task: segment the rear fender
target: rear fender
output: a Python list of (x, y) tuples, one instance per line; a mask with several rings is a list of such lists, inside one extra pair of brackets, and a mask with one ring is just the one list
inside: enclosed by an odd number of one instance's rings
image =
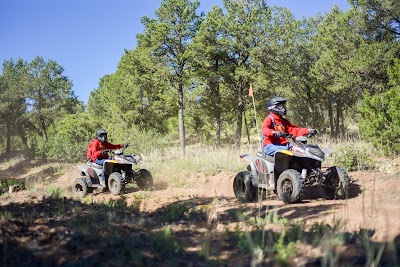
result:
[(247, 161), (249, 164), (249, 170), (252, 174), (252, 183), (254, 186), (258, 186), (260, 184), (264, 184), (268, 185), (270, 180), (270, 177), (273, 177), (274, 164), (260, 157), (248, 154), (244, 154), (239, 157)]
[(80, 172), (81, 175), (83, 176), (90, 177), (89, 172), (88, 173), (89, 166), (85, 165), (80, 165), (76, 167)]

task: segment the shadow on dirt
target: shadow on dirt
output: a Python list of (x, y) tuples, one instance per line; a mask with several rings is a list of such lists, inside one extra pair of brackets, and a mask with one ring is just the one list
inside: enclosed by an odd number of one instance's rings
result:
[(361, 188), (361, 186), (355, 182), (353, 181), (351, 181), (349, 185), (348, 196), (349, 199), (354, 198), (358, 196), (362, 193)]
[[(176, 201), (151, 212), (140, 212), (137, 206), (132, 205), (128, 206), (124, 197), (104, 203), (86, 204), (66, 198), (46, 198), (38, 202), (12, 203), (0, 206), (0, 258), (3, 266), (118, 266), (249, 266), (251, 261), (250, 243), (241, 230), (230, 230), (216, 231), (216, 225), (244, 222), (241, 214), (247, 210), (251, 218), (260, 212), (255, 206), (226, 209), (214, 214), (215, 208), (229, 207), (231, 199), (199, 198)], [(316, 246), (314, 238), (324, 235), (327, 228), (321, 227), (317, 233), (303, 230), (301, 239), (288, 230), (286, 239), (281, 240), (281, 232), (277, 230), (267, 230), (264, 235), (271, 247), (265, 247), (265, 253), (270, 253), (269, 257), (264, 257), (264, 264), (269, 264), (276, 256), (274, 243), (283, 242), (282, 246), (287, 246), (289, 242), (301, 242), (311, 246)], [(340, 257), (340, 264), (355, 263), (353, 266), (364, 266), (367, 258), (362, 246), (356, 246), (360, 238), (353, 233), (345, 233), (347, 237), (343, 245), (356, 251), (357, 258)], [(278, 214), (295, 211), (287, 216), (294, 219), (305, 215), (309, 217), (315, 216), (327, 209), (333, 209), (335, 205), (308, 210), (304, 207), (272, 206), (262, 207), (262, 210), (278, 210)], [(260, 242), (260, 230), (249, 231), (249, 236), (255, 242)], [(312, 262), (321, 262), (321, 258), (308, 259)], [(385, 262), (392, 258), (383, 258)], [(373, 243), (378, 247), (383, 244)], [(213, 219), (218, 221), (213, 223)]]

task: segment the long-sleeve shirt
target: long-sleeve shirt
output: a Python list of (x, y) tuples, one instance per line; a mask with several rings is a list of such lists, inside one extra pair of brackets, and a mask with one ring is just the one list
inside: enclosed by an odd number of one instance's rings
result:
[(262, 126), (262, 133), (264, 137), (263, 146), (270, 144), (281, 145), (285, 145), (288, 143), (285, 138), (281, 138), (277, 137), (273, 134), (274, 131), (278, 131), (291, 134), (296, 137), (306, 135), (308, 134), (308, 128), (301, 128), (292, 124), (287, 120), (276, 114), (272, 112), (264, 119)]
[(102, 143), (98, 139), (94, 138), (90, 143), (88, 147), (87, 154), (87, 158), (94, 162), (97, 159), (104, 159), (108, 158), (108, 154), (102, 154), (102, 151), (108, 149), (118, 149), (123, 147), (123, 144), (114, 145), (106, 141)]

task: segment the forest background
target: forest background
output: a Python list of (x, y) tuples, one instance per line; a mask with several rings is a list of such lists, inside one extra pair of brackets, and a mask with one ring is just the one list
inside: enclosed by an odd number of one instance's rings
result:
[[(75, 161), (84, 160), (87, 145), (99, 127), (107, 129), (112, 142), (129, 142), (138, 154), (177, 145), (184, 156), (187, 145), (204, 144), (217, 146), (230, 145), (239, 147), (241, 143), (258, 141), (260, 124), (267, 113), (266, 102), (271, 96), (282, 95), (288, 99), (289, 117), (292, 122), (304, 127), (315, 128), (332, 138), (347, 137), (360, 137), (390, 155), (400, 153), (400, 119), (400, 7), (396, 0), (352, 0), (350, 9), (345, 12), (335, 7), (327, 14), (297, 21), (288, 9), (268, 5), (266, 0), (223, 0), (223, 7), (214, 6), (207, 14), (199, 12), (199, 1), (179, 0), (164, 0), (157, 10), (154, 18), (142, 17), (144, 32), (137, 35), (137, 48), (124, 52), (114, 73), (102, 77), (97, 88), (91, 92), (87, 107), (73, 93), (71, 80), (63, 74), (64, 68), (54, 60), (45, 61), (39, 54), (31, 63), (20, 58), (3, 61), (0, 77), (0, 151), (24, 150), (23, 154), (50, 160)], [(254, 90), (256, 116), (254, 115), (252, 99), (249, 95), (250, 84)]]

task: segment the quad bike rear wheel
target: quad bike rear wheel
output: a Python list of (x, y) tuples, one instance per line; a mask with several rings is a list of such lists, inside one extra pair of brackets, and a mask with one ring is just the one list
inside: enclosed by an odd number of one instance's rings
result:
[(88, 187), (86, 182), (86, 178), (82, 177), (78, 178), (73, 182), (72, 188), (72, 192), (73, 196), (80, 198), (84, 198), (88, 192)]
[(335, 166), (330, 168), (330, 172), (328, 181), (330, 182), (330, 185), (323, 185), (322, 187), (324, 192), (329, 199), (346, 199), (348, 196), (348, 191), (349, 187), (350, 179), (346, 171), (342, 168)]
[(151, 174), (148, 170), (144, 169), (140, 169), (138, 172), (137, 179), (137, 184), (140, 190), (148, 190), (152, 188), (153, 186), (153, 178)]
[(277, 183), (277, 193), (280, 199), (287, 204), (295, 203), (296, 202), (300, 202), (304, 187), (304, 182), (302, 177), (300, 173), (293, 169), (289, 169), (282, 172), (279, 176)]
[(256, 200), (257, 195), (257, 191), (256, 189), (253, 185), (250, 178), (251, 176), (251, 172), (247, 171), (242, 171), (244, 172), (240, 172), (235, 176), (233, 184), (233, 188), (236, 198), (243, 202), (251, 202)]
[(122, 176), (121, 174), (117, 172), (112, 172), (108, 178), (108, 187), (111, 194), (116, 195), (114, 196), (119, 195), (122, 189)]

